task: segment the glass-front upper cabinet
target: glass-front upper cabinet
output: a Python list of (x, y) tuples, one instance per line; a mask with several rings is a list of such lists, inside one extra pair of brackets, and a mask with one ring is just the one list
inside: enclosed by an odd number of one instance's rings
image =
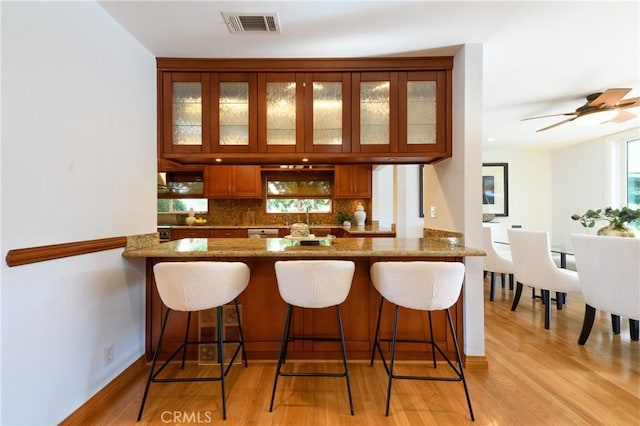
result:
[(353, 96), (353, 138), (352, 143), (354, 152), (397, 152), (398, 147), (397, 118), (398, 74), (391, 72), (369, 72), (365, 73), (356, 73), (352, 74)]
[(265, 73), (258, 76), (259, 97), (258, 116), (258, 144), (260, 152), (307, 152), (350, 152), (350, 73)]
[(353, 152), (419, 153), (446, 151), (447, 113), (447, 86), (449, 82), (445, 71), (427, 71), (423, 72), (391, 72), (353, 73)]
[(162, 85), (163, 99), (161, 115), (163, 146), (164, 152), (173, 153), (204, 153), (209, 152), (209, 124), (208, 103), (210, 77), (208, 73), (176, 73), (163, 73)]
[(444, 151), (446, 146), (446, 116), (447, 112), (446, 105), (447, 101), (446, 96), (446, 72), (399, 72), (399, 123), (398, 127), (399, 137), (399, 152), (408, 152)]
[(255, 124), (257, 120), (257, 75), (253, 73), (222, 73), (211, 75), (211, 127), (212, 131), (211, 142), (213, 152), (257, 152), (257, 128)]

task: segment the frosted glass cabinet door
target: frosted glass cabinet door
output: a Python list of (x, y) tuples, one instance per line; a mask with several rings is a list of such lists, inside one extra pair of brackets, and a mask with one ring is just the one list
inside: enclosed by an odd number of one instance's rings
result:
[(173, 124), (173, 145), (202, 145), (202, 86), (200, 82), (173, 82), (172, 86), (173, 92), (173, 106), (172, 110)]
[(401, 72), (399, 76), (399, 145), (400, 152), (413, 152), (446, 151), (446, 127), (443, 123), (446, 123), (446, 74), (442, 72)]
[(407, 84), (407, 144), (435, 144), (436, 140), (436, 85), (435, 81), (409, 81)]
[(207, 152), (209, 134), (207, 113), (208, 107), (207, 103), (208, 99), (209, 77), (207, 73), (164, 73), (163, 78), (163, 145), (165, 152), (177, 152), (194, 153)]
[(219, 87), (220, 92), (219, 99), (219, 141), (220, 145), (249, 145), (249, 87), (248, 82), (220, 82)]
[(351, 106), (351, 73), (308, 73), (305, 78), (305, 152), (351, 152), (351, 118), (350, 114)]
[(354, 151), (367, 152), (397, 152), (397, 98), (398, 84), (397, 73), (377, 72), (369, 73), (354, 73), (353, 77), (354, 99), (357, 103), (354, 107), (354, 117), (353, 121), (354, 129), (353, 136)]
[(211, 75), (212, 103), (212, 152), (257, 152), (257, 75), (253, 73), (220, 73)]

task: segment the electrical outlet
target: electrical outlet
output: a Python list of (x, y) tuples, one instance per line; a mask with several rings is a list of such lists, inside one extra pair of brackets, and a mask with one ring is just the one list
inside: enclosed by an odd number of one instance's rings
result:
[(114, 348), (113, 344), (110, 344), (104, 351), (104, 365), (106, 366), (112, 363), (114, 354)]
[(437, 207), (435, 206), (431, 206), (430, 209), (430, 217), (433, 218), (437, 218)]

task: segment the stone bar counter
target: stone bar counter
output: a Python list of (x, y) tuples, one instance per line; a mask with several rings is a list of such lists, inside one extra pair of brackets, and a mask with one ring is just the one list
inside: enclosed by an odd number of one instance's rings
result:
[[(352, 260), (356, 267), (350, 294), (342, 305), (343, 323), (349, 359), (368, 359), (372, 347), (379, 297), (370, 280), (369, 271), (372, 264), (379, 261), (464, 261), (465, 256), (484, 256), (484, 251), (460, 245), (458, 238), (383, 238), (353, 237), (322, 240), (319, 245), (301, 245), (300, 241), (283, 238), (202, 238), (184, 239), (158, 244), (148, 244), (142, 248), (127, 248), (122, 256), (133, 258), (146, 258), (147, 289), (146, 328), (146, 353), (149, 360), (156, 343), (165, 309), (158, 295), (153, 277), (153, 267), (157, 262), (180, 261), (240, 261), (246, 263), (252, 272), (248, 288), (240, 295), (241, 317), (248, 359), (277, 359), (286, 307), (279, 294), (273, 263), (279, 260), (312, 259), (341, 259)], [(337, 320), (333, 309), (307, 310), (296, 308), (293, 315), (292, 333), (308, 336), (331, 336), (335, 334)], [(340, 359), (339, 343), (330, 342), (297, 341), (290, 345), (288, 357), (292, 359)], [(402, 309), (400, 313), (404, 318), (400, 332), (406, 338), (425, 338), (428, 334), (429, 326), (426, 312)], [(161, 357), (165, 357), (176, 349), (184, 337), (185, 313), (171, 313), (176, 316), (184, 316), (184, 321), (169, 321), (176, 326), (167, 330)], [(434, 337), (450, 356), (454, 356), (453, 340), (445, 334), (445, 316), (443, 312), (433, 314)], [(431, 353), (425, 345), (405, 344), (397, 348), (398, 359), (423, 359)], [(194, 341), (212, 331), (206, 312), (198, 317), (192, 315), (190, 339)], [(451, 309), (461, 347), (464, 334), (462, 316), (462, 296)], [(381, 336), (390, 336), (392, 321), (392, 305), (386, 303), (381, 328)], [(189, 357), (202, 360), (203, 347), (200, 352), (193, 351)]]

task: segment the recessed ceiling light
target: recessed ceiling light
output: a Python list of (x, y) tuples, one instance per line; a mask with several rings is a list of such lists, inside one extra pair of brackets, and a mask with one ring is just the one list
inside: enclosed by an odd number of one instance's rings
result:
[(486, 139), (486, 142), (493, 142), (497, 140), (498, 139), (494, 137), (490, 137)]

